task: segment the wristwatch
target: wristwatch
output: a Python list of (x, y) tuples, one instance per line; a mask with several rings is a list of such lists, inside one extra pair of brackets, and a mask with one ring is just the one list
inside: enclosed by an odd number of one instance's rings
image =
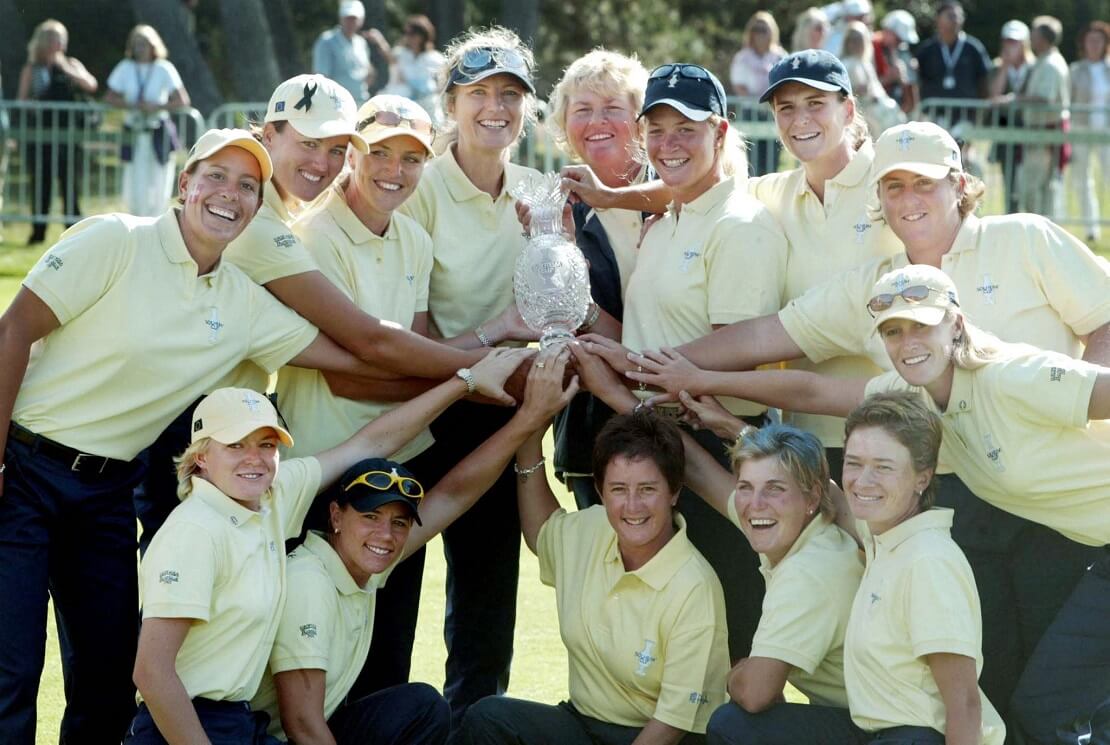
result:
[(477, 388), (477, 384), (472, 372), (469, 368), (464, 367), (457, 370), (456, 375), (466, 383), (467, 387), (467, 393), (472, 394), (476, 392)]

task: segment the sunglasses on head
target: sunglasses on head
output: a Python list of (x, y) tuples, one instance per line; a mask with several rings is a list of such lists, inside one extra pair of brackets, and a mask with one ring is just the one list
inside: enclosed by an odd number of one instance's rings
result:
[(702, 80), (712, 82), (709, 72), (705, 69), (697, 65), (689, 64), (672, 64), (663, 64), (655, 69), (649, 74), (649, 79), (656, 79), (669, 77), (676, 73), (681, 77), (689, 79)]
[(474, 76), (493, 68), (501, 68), (530, 78), (530, 71), (523, 57), (514, 50), (496, 47), (480, 47), (467, 50), (457, 65), (456, 70), (466, 76)]
[(360, 132), (372, 124), (377, 123), (389, 127), (397, 127), (404, 126), (416, 132), (430, 135), (434, 141), (436, 133), (433, 125), (429, 122), (421, 119), (406, 117), (391, 111), (378, 111), (358, 123), (356, 129)]
[[(941, 295), (941, 291), (922, 285), (907, 286), (898, 293), (882, 293), (871, 298), (867, 303), (867, 307), (872, 316), (889, 309), (897, 298), (901, 297), (907, 304), (918, 304), (927, 299), (930, 293), (935, 292)], [(958, 307), (956, 300), (949, 295), (951, 304)]]
[(379, 491), (389, 491), (395, 484), (402, 495), (414, 499), (421, 499), (424, 495), (424, 490), (422, 486), (416, 479), (399, 475), (395, 470), (391, 472), (377, 471), (369, 471), (358, 476), (344, 487), (344, 493), (357, 485), (363, 485)]

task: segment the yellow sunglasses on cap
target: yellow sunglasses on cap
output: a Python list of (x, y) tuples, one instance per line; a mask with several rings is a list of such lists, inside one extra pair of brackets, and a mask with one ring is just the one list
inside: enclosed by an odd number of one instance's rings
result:
[(421, 484), (414, 478), (399, 475), (395, 470), (391, 472), (377, 471), (369, 471), (359, 476), (344, 487), (344, 493), (357, 485), (363, 485), (379, 491), (388, 491), (395, 485), (401, 494), (412, 499), (421, 499), (424, 495), (424, 490)]

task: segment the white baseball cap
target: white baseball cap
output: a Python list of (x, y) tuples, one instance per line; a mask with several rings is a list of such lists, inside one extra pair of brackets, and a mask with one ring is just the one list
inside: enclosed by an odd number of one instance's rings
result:
[(301, 135), (320, 139), (343, 135), (350, 135), (352, 145), (361, 152), (367, 152), (366, 142), (356, 130), (356, 105), (350, 92), (334, 81), (320, 74), (302, 74), (289, 79), (278, 85), (270, 99), (264, 122), (288, 121)]
[(212, 392), (199, 403), (193, 413), (191, 443), (207, 437), (223, 444), (234, 444), (258, 429), (269, 427), (274, 430), (282, 444), (288, 447), (293, 446), (293, 439), (288, 430), (279, 423), (277, 412), (268, 397), (250, 389), (234, 388), (221, 388)]
[(435, 136), (434, 125), (428, 113), (419, 105), (407, 98), (398, 95), (386, 94), (379, 94), (370, 99), (360, 107), (357, 116), (359, 132), (368, 145), (374, 144), (396, 136), (408, 136), (414, 138), (426, 148), (429, 158), (434, 156), (433, 144)]
[(363, 3), (359, 0), (343, 0), (339, 5), (338, 15), (340, 19), (351, 17), (365, 18), (365, 9)]
[(210, 157), (225, 148), (231, 146), (238, 147), (246, 151), (258, 161), (263, 182), (269, 181), (273, 171), (272, 161), (267, 150), (250, 132), (242, 129), (210, 129), (200, 136), (189, 151), (183, 170), (188, 171), (193, 165)]
[(886, 14), (881, 21), (881, 27), (892, 32), (903, 42), (913, 45), (919, 43), (919, 37), (916, 28), (916, 23), (912, 14), (904, 10), (895, 10)]
[(875, 156), (872, 167), (872, 181), (877, 182), (884, 176), (896, 170), (905, 170), (934, 179), (943, 179), (952, 169), (963, 171), (960, 149), (954, 138), (945, 130), (932, 122), (910, 122), (886, 129), (875, 142)]
[(1030, 29), (1024, 22), (1015, 19), (1006, 22), (1001, 28), (1000, 37), (1003, 40), (1014, 40), (1024, 42), (1030, 40)]
[(876, 331), (885, 321), (896, 318), (908, 319), (930, 326), (938, 325), (950, 309), (959, 305), (957, 291), (953, 281), (944, 271), (928, 265), (910, 265), (884, 274), (873, 287), (867, 307), (874, 318), (872, 328)]

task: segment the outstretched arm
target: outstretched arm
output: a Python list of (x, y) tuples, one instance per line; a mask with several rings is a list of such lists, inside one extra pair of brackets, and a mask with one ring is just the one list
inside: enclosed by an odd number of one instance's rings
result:
[(787, 333), (777, 314), (773, 314), (730, 324), (696, 340), (678, 347), (677, 351), (700, 367), (712, 370), (749, 370), (761, 365), (802, 358), (806, 355)]
[(675, 350), (667, 348), (660, 351), (631, 356), (644, 371), (631, 370), (625, 373), (629, 379), (662, 388), (675, 397), (683, 390), (695, 396), (708, 394), (735, 396), (773, 407), (808, 413), (843, 417), (864, 400), (867, 378), (839, 378), (798, 370), (778, 370), (743, 372), (722, 372), (699, 370)]

